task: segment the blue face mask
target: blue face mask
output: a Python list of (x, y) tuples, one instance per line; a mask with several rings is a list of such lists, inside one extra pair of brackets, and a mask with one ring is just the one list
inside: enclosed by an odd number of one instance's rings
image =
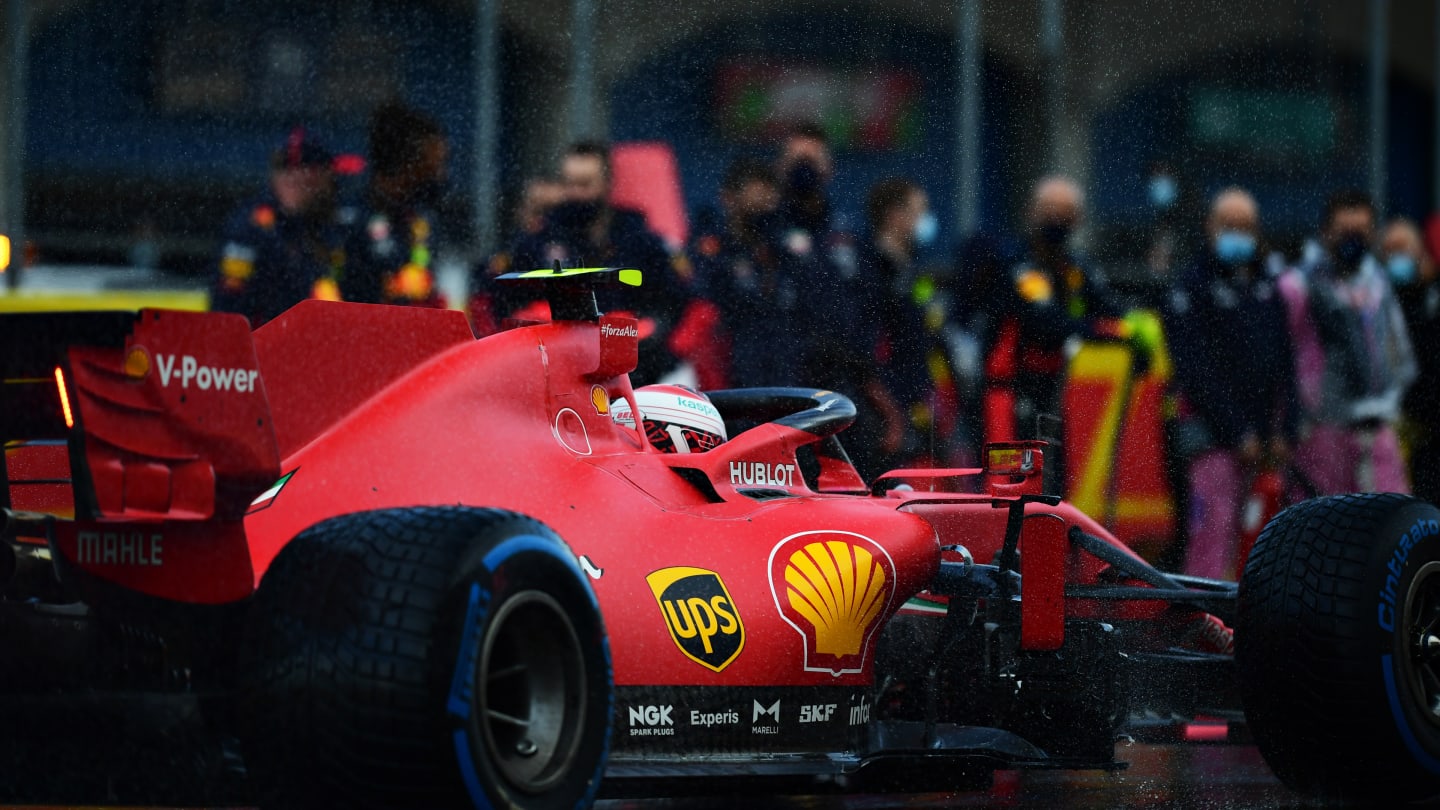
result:
[(1415, 258), (1407, 254), (1396, 254), (1389, 257), (1386, 263), (1386, 268), (1393, 284), (1401, 285), (1410, 284), (1415, 280), (1417, 272), (1417, 264)]
[(916, 244), (923, 247), (933, 243), (938, 235), (938, 222), (933, 213), (926, 211), (916, 221), (913, 234)]
[(1256, 239), (1254, 235), (1246, 232), (1233, 230), (1223, 230), (1217, 234), (1214, 240), (1214, 248), (1216, 257), (1222, 262), (1233, 265), (1246, 263), (1253, 259), (1256, 251)]
[(1149, 196), (1151, 204), (1160, 209), (1169, 208), (1175, 201), (1178, 195), (1178, 188), (1175, 180), (1167, 175), (1156, 175), (1149, 182)]

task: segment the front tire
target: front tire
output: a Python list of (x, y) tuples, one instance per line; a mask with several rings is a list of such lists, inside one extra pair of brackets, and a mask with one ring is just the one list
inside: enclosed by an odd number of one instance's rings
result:
[(1394, 494), (1332, 496), (1305, 502), (1280, 513), (1262, 533), (1246, 565), (1240, 588), (1236, 633), (1236, 658), (1245, 710), (1258, 747), (1276, 774), (1291, 788), (1318, 798), (1380, 803), (1426, 799), (1440, 794), (1440, 509), (1413, 498)]
[(588, 805), (594, 799), (608, 751), (611, 698), (610, 660), (598, 606), (570, 551), (549, 529), (529, 518), (496, 510), (416, 508), (354, 514), (327, 521), (302, 533), (277, 556), (256, 594), (242, 652), (242, 725), (246, 753), (266, 807), (499, 807), (548, 810)]

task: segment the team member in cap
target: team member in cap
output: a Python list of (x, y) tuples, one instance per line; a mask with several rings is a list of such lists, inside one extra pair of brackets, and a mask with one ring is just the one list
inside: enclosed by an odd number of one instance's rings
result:
[(309, 296), (333, 299), (338, 296), (336, 281), (344, 260), (344, 233), (336, 217), (335, 183), (331, 154), (302, 129), (295, 129), (271, 157), (269, 187), (262, 196), (242, 206), (227, 222), (211, 304), (213, 310), (241, 313), (251, 318), (252, 326), (259, 326)]

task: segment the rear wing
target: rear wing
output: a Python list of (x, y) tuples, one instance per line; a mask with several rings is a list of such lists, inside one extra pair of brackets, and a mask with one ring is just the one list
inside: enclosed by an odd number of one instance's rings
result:
[(139, 312), (33, 313), (0, 316), (0, 437), (6, 449), (0, 467), (0, 507), (38, 511), (80, 519), (240, 520), (253, 499), (279, 478), (279, 458), (268, 406), (247, 320), (233, 314), (145, 310)]

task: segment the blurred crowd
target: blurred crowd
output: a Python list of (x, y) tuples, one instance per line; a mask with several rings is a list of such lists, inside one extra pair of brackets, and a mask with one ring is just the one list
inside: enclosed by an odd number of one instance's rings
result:
[(434, 306), (446, 305), (436, 289), (432, 265), (438, 207), (443, 199), (448, 140), (435, 118), (397, 102), (380, 106), (372, 116), (368, 136), (368, 171), (364, 187), (351, 199), (343, 199), (337, 189), (337, 170), (349, 174), (333, 155), (303, 129), (295, 129), (271, 157), (268, 189), (240, 206), (225, 225), (218, 271), (211, 294), (212, 309), (244, 314), (258, 327), (304, 298)]
[[(1316, 204), (1315, 232), (1296, 256), (1285, 256), (1267, 244), (1264, 213), (1246, 188), (1226, 188), (1194, 222), (1176, 213), (1177, 182), (1168, 166), (1151, 167), (1150, 196), (1159, 216), (1138, 263), (1150, 283), (1118, 292), (1076, 247), (1087, 216), (1084, 190), (1070, 177), (1046, 176), (1033, 186), (1019, 234), (972, 234), (952, 256), (936, 259), (937, 226), (924, 186), (912, 177), (881, 180), (867, 191), (862, 228), (837, 228), (829, 191), (838, 168), (823, 129), (799, 125), (786, 133), (769, 159), (740, 158), (726, 168), (715, 204), (695, 213), (687, 245), (666, 244), (641, 212), (613, 204), (611, 154), (604, 143), (578, 142), (565, 150), (555, 175), (526, 182), (505, 247), (474, 270), (468, 312), (482, 337), (514, 321), (549, 317), (543, 305), (493, 281), (507, 271), (562, 266), (633, 266), (645, 272), (642, 290), (602, 302), (602, 309), (627, 311), (639, 319), (643, 350), (634, 383), (677, 382), (701, 388), (810, 385), (840, 391), (856, 402), (861, 416), (845, 436), (847, 449), (866, 480), (889, 468), (909, 466), (966, 466), (982, 442), (1036, 437), (1053, 442), (1046, 458), (1047, 488), (1062, 486), (1066, 444), (1061, 402), (1068, 364), (1084, 342), (1112, 342), (1130, 348), (1140, 368), (1164, 352), (1171, 373), (1165, 407), (1166, 465), (1183, 515), (1179, 562), (1188, 574), (1219, 577), (1233, 572), (1241, 515), (1258, 481), (1281, 488), (1281, 500), (1352, 491), (1409, 491), (1440, 503), (1440, 409), (1435, 406), (1440, 352), (1439, 214), (1422, 228), (1407, 219), (1378, 222), (1375, 203), (1362, 192), (1341, 189)], [(444, 181), (445, 137), (431, 117), (398, 104), (378, 110), (370, 129), (369, 179), (356, 205), (340, 205), (333, 196), (332, 157), (298, 130), (272, 158), (271, 189), (242, 207), (228, 226), (215, 287), (215, 307), (248, 314), (258, 325), (304, 297), (443, 306), (431, 272), (433, 210)]]

